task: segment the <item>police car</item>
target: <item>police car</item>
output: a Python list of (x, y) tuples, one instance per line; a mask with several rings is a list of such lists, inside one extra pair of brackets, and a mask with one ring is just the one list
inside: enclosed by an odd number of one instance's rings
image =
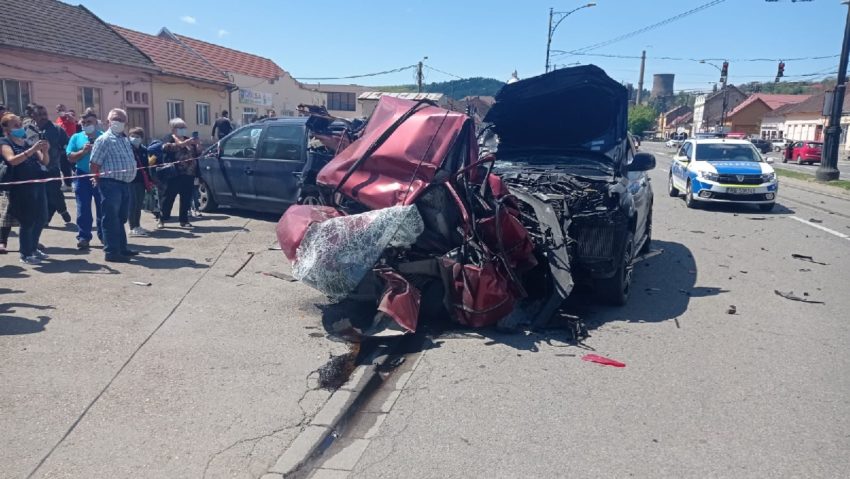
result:
[(677, 197), (684, 191), (686, 204), (690, 208), (695, 208), (704, 202), (713, 202), (751, 204), (758, 205), (759, 209), (766, 212), (773, 209), (778, 191), (778, 182), (770, 159), (765, 160), (758, 151), (749, 141), (720, 138), (690, 139), (685, 141), (674, 157), (669, 173), (668, 192), (671, 197)]

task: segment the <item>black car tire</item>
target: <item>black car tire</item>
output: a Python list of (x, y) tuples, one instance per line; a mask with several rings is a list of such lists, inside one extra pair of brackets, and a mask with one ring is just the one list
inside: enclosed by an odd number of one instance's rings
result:
[(694, 209), (699, 208), (698, 201), (693, 198), (691, 182), (689, 181), (687, 184), (687, 189), (685, 195), (685, 201), (687, 208)]
[(627, 303), (630, 293), (632, 274), (633, 270), (634, 246), (634, 233), (630, 231), (626, 235), (624, 247), (622, 253), (621, 259), (616, 272), (611, 278), (600, 279), (596, 280), (596, 291), (601, 301), (607, 304), (617, 306), (622, 306)]
[(199, 182), (198, 190), (199, 194), (199, 210), (202, 212), (214, 212), (218, 207), (218, 205), (214, 198), (213, 192), (205, 182), (201, 179)]
[(774, 209), (775, 203), (770, 203), (768, 204), (759, 204), (758, 207), (761, 212), (770, 212)]
[(305, 186), (299, 193), (298, 204), (305, 205), (322, 205), (324, 204), (321, 198), (320, 192), (316, 186)]
[(671, 173), (668, 178), (668, 193), (670, 197), (678, 197), (680, 194), (679, 190), (675, 187), (673, 181), (672, 177), (672, 173)]
[(638, 254), (642, 255), (646, 254), (650, 252), (652, 233), (652, 206), (650, 203), (650, 209), (647, 217), (645, 229), (645, 240)]

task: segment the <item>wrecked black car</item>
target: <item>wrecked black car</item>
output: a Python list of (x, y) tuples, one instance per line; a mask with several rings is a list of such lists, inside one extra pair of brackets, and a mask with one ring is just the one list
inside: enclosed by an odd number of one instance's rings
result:
[(596, 67), (581, 67), (554, 72), (505, 86), (485, 119), (499, 139), (495, 151), (479, 150), (472, 118), (429, 103), (382, 97), (359, 138), (335, 156), (315, 176), (316, 202), (290, 207), (277, 225), (278, 242), (292, 265), (293, 276), (338, 301), (352, 300), (376, 312), (371, 320), (354, 326), (364, 335), (416, 331), (421, 317), (448, 317), (465, 326), (535, 327), (545, 325), (572, 291), (575, 281), (590, 283), (604, 300), (622, 305), (628, 297), (633, 259), (638, 249), (649, 247), (652, 195), (645, 171), (654, 167), (654, 156), (634, 153), (626, 133), (627, 91)]
[(591, 65), (561, 70), (505, 86), (496, 97), (496, 103), (485, 118), (499, 138), (495, 171), (507, 185), (510, 193), (519, 200), (523, 224), (531, 233), (535, 244), (546, 244), (563, 263), (570, 258), (571, 273), (576, 281), (589, 283), (604, 301), (617, 305), (625, 304), (628, 299), (633, 259), (638, 251), (647, 252), (651, 241), (653, 193), (647, 172), (656, 165), (653, 155), (635, 152), (627, 132), (627, 91), (623, 86), (610, 78), (599, 68)]

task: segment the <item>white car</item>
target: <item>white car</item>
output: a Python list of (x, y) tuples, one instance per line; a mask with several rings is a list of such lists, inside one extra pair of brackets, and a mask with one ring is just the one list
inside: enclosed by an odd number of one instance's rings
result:
[(771, 145), (773, 149), (773, 151), (778, 152), (784, 149), (791, 143), (789, 140), (781, 139), (775, 139), (771, 141)]
[(682, 144), (683, 140), (671, 139), (670, 139), (665, 142), (665, 146), (669, 148), (674, 148), (678, 147)]
[(695, 208), (704, 202), (741, 203), (757, 205), (761, 211), (767, 212), (773, 209), (778, 191), (778, 181), (770, 160), (765, 160), (750, 141), (729, 139), (690, 139), (685, 141), (675, 156), (670, 169), (668, 183), (668, 192), (670, 196), (677, 197), (684, 191), (686, 204), (690, 208)]

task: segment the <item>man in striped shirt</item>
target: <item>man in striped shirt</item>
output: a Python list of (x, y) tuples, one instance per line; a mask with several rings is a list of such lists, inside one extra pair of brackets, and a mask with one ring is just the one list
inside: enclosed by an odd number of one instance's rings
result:
[(108, 113), (109, 129), (95, 141), (92, 149), (90, 162), (91, 170), (94, 175), (93, 181), (100, 191), (105, 258), (106, 262), (128, 262), (130, 257), (139, 253), (128, 248), (125, 227), (129, 215), (130, 184), (136, 176), (136, 163), (131, 143), (124, 132), (127, 119), (126, 111), (119, 109), (113, 109)]

